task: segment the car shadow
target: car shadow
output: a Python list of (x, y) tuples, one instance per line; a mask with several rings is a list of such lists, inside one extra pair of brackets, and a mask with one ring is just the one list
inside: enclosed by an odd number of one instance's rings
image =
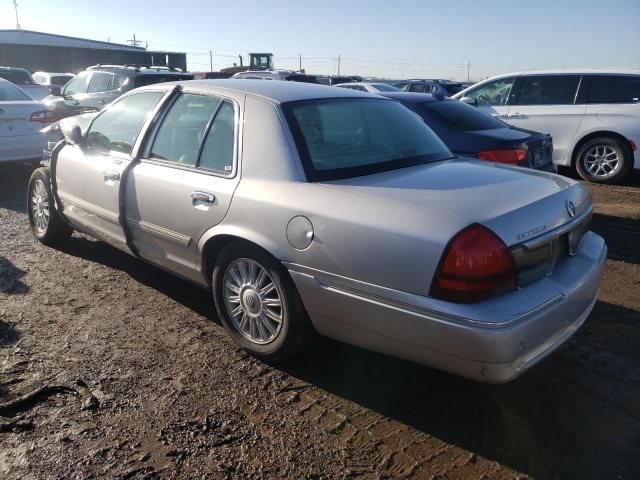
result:
[(26, 273), (26, 272), (16, 267), (11, 261), (4, 257), (0, 256), (0, 295), (5, 294), (11, 295), (20, 294), (24, 294), (29, 291), (29, 287), (20, 280)]
[[(537, 478), (610, 478), (612, 472), (625, 480), (640, 470), (640, 418), (637, 407), (640, 396), (640, 314), (634, 310), (598, 301), (586, 325), (559, 351), (515, 381), (504, 385), (487, 385), (464, 379), (423, 366), (321, 338), (296, 358), (274, 367), (337, 396), (388, 417), (421, 432)], [(74, 236), (63, 251), (71, 255), (123, 271), (137, 281), (159, 291), (202, 316), (217, 319), (208, 292), (155, 267), (132, 258), (128, 255), (101, 242)]]
[(608, 257), (635, 263), (640, 263), (640, 220), (601, 213), (594, 213), (592, 219), (591, 229), (603, 237), (607, 243), (608, 251)]

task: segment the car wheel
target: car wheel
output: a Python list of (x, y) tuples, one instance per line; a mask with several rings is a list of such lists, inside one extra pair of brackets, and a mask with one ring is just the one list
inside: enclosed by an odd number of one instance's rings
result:
[(71, 236), (72, 230), (58, 214), (50, 187), (50, 174), (48, 168), (38, 168), (32, 174), (28, 183), (27, 196), (27, 203), (28, 213), (31, 229), (36, 238), (42, 243), (51, 246), (56, 246), (61, 244), (66, 241)]
[(577, 155), (577, 162), (576, 167), (577, 171), (582, 178), (588, 181), (596, 183), (613, 183), (618, 181), (628, 172), (630, 165), (630, 154), (627, 148), (619, 140), (608, 137), (602, 137), (593, 139), (585, 143), (580, 149)]
[(284, 268), (277, 260), (259, 248), (251, 244), (234, 242), (226, 246), (217, 257), (212, 274), (212, 288), (215, 304), (220, 320), (236, 343), (250, 354), (268, 361), (279, 361), (288, 358), (301, 350), (312, 338), (314, 333), (307, 314), (293, 282)]

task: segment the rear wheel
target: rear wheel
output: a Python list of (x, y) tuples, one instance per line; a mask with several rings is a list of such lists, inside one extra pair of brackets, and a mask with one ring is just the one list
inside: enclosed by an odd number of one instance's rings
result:
[(212, 288), (217, 312), (223, 324), (236, 343), (248, 352), (267, 361), (279, 361), (292, 356), (305, 346), (314, 334), (306, 312), (292, 281), (280, 263), (264, 251), (250, 244), (242, 242), (230, 244), (221, 251), (216, 260), (212, 277)]
[(32, 231), (36, 238), (44, 244), (51, 246), (56, 246), (61, 244), (66, 241), (71, 236), (72, 230), (58, 214), (50, 187), (50, 174), (48, 168), (38, 168), (32, 174), (28, 184), (27, 203), (29, 219)]
[(628, 172), (631, 162), (631, 154), (626, 146), (620, 141), (616, 139), (608, 137), (599, 137), (591, 140), (585, 143), (578, 152), (576, 167), (577, 171), (582, 178), (588, 181), (596, 183), (613, 183), (618, 181)]

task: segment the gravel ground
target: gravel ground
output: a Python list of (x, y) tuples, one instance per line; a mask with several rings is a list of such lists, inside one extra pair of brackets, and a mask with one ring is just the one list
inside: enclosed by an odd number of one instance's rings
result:
[[(560, 351), (513, 383), (500, 386), (481, 385), (427, 368), (321, 339), (295, 360), (280, 366), (265, 365), (236, 348), (217, 321), (208, 293), (90, 238), (76, 234), (63, 252), (42, 246), (30, 235), (23, 203), (26, 174), (4, 168), (0, 172), (0, 478), (40, 479), (45, 478), (278, 478), (311, 479), (331, 478), (510, 479), (527, 478), (636, 479), (640, 472), (640, 264), (610, 259), (598, 303), (584, 327)], [(632, 223), (640, 217), (640, 188), (634, 184), (621, 187), (593, 187), (597, 213)]]

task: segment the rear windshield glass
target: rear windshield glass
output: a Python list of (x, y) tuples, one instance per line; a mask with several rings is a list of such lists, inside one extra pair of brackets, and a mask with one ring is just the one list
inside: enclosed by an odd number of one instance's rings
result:
[(384, 83), (375, 83), (371, 85), (376, 88), (378, 90), (384, 92), (397, 92), (401, 90), (395, 87)]
[(16, 85), (31, 85), (35, 84), (31, 77), (27, 72), (20, 70), (0, 70), (0, 77), (5, 79)]
[(346, 178), (450, 158), (452, 155), (442, 141), (416, 116), (397, 102), (388, 100), (366, 99), (328, 99), (314, 101), (292, 102), (283, 106), (301, 156), (307, 177), (310, 181)]
[[(507, 128), (506, 124), (496, 119), (489, 114), (483, 112), (472, 106), (466, 104), (457, 100), (442, 100), (423, 104), (423, 108), (426, 114), (436, 115), (441, 119), (448, 123), (456, 129), (466, 131), (485, 130), (503, 128)], [(424, 119), (428, 122), (428, 117)]]
[(185, 80), (190, 80), (194, 77), (190, 75), (162, 75), (164, 74), (154, 75), (146, 74), (144, 75), (140, 75), (135, 78), (135, 87), (139, 87), (149, 85), (160, 83), (176, 81)]
[(0, 82), (0, 102), (5, 101), (19, 101), (32, 100), (29, 96), (24, 93), (18, 88), (13, 85), (4, 82)]

